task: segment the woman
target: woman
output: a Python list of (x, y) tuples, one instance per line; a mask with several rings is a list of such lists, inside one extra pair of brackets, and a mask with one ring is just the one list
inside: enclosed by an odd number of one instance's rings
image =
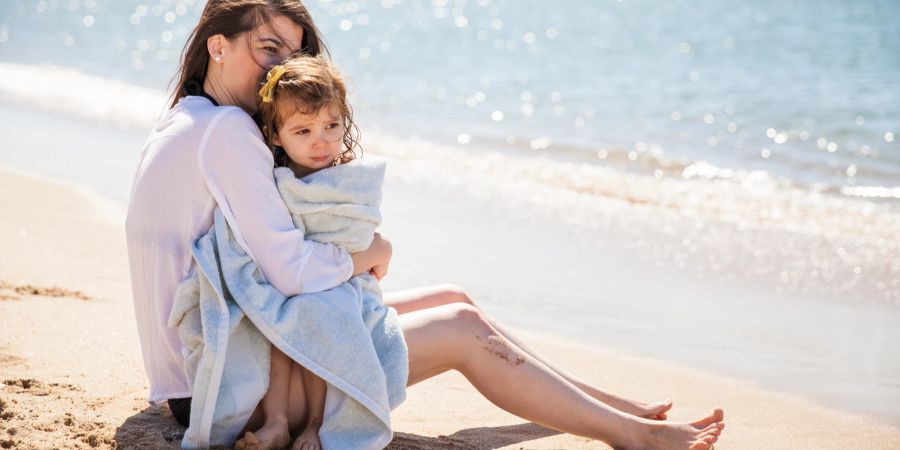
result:
[[(176, 418), (186, 426), (191, 393), (183, 371), (182, 345), (175, 331), (166, 326), (176, 285), (191, 272), (191, 245), (211, 224), (215, 207), (221, 208), (239, 243), (256, 262), (267, 281), (287, 296), (328, 289), (359, 273), (372, 272), (379, 279), (386, 275), (391, 255), (390, 243), (378, 235), (368, 250), (351, 255), (336, 247), (304, 240), (301, 232), (295, 228), (272, 179), (273, 158), (250, 115), (255, 113), (257, 83), (266, 69), (296, 51), (317, 55), (325, 49), (305, 7), (297, 0), (210, 0), (187, 44), (172, 105), (152, 132), (143, 151), (131, 194), (126, 226), (135, 309), (152, 402), (168, 401)], [(721, 409), (693, 423), (674, 423), (651, 419), (665, 419), (670, 403), (645, 404), (617, 397), (576, 379), (545, 360), (485, 315), (461, 289), (449, 285), (387, 294), (384, 302), (397, 310), (409, 352), (409, 386), (448, 370), (458, 370), (492, 403), (527, 420), (572, 434), (599, 439), (621, 448), (709, 448), (724, 428)], [(291, 389), (287, 422), (290, 429), (302, 428), (306, 418), (303, 389)], [(258, 409), (247, 426), (252, 430), (261, 420)], [(292, 373), (292, 385), (303, 381)]]

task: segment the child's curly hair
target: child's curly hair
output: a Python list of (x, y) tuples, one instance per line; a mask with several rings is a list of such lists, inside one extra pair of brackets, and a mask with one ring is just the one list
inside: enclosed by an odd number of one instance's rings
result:
[[(294, 113), (313, 114), (333, 104), (340, 108), (344, 129), (344, 133), (341, 139), (343, 149), (333, 165), (343, 164), (357, 158), (356, 150), (362, 151), (359, 141), (359, 130), (353, 119), (353, 111), (347, 99), (347, 90), (343, 77), (334, 65), (325, 56), (310, 56), (296, 53), (280, 64), (285, 70), (272, 87), (268, 102), (260, 95), (257, 100), (262, 132), (267, 144), (273, 152), (276, 167), (286, 166), (289, 160), (285, 151), (273, 143), (280, 125)], [(264, 77), (260, 86), (265, 86), (267, 81)]]

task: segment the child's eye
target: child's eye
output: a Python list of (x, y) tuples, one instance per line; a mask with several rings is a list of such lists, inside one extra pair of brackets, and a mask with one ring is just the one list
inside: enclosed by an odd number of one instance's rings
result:
[(309, 132), (309, 130), (307, 129), (301, 129), (296, 132), (296, 134), (308, 134)]
[(336, 128), (340, 126), (340, 124), (336, 122), (334, 122), (327, 125), (328, 130), (329, 129), (333, 129)]

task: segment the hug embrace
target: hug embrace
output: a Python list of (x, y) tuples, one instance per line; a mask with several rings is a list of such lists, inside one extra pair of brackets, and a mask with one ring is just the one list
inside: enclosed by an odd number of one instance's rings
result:
[(573, 376), (541, 356), (487, 314), (458, 286), (442, 285), (382, 294), (378, 282), (387, 275), (393, 247), (377, 231), (385, 161), (363, 154), (343, 76), (327, 56), (327, 50), (306, 8), (297, 0), (209, 0), (185, 48), (171, 107), (164, 113), (145, 144), (132, 189), (126, 226), (133, 295), (151, 403), (167, 402), (178, 422), (187, 427), (182, 444), (186, 449), (221, 445), (239, 448), (350, 449), (384, 448), (392, 438), (390, 412), (406, 398), (406, 387), (452, 369), (461, 373), (493, 404), (524, 419), (556, 430), (603, 441), (617, 448), (710, 449), (725, 428), (720, 408), (693, 422), (667, 422), (670, 401), (645, 403), (616, 396)]

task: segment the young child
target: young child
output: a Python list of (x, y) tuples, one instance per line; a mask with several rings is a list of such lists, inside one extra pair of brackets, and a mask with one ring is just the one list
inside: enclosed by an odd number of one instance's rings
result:
[[(355, 151), (358, 147), (358, 130), (352, 119), (352, 111), (348, 103), (344, 81), (332, 63), (322, 57), (295, 56), (270, 70), (260, 91), (259, 108), (262, 130), (267, 143), (273, 151), (276, 167), (288, 167), (300, 178), (327, 167), (346, 163), (356, 158)], [(293, 361), (273, 345), (272, 350), (269, 387), (260, 404), (264, 417), (264, 425), (255, 432), (249, 432), (234, 445), (236, 449), (266, 449), (287, 447), (290, 443), (288, 408), (289, 398), (300, 399), (305, 395), (307, 408), (306, 425), (293, 443), (292, 450), (319, 450), (321, 446), (318, 433), (323, 420), (326, 386), (323, 380)], [(293, 392), (290, 388), (301, 384), (304, 392)]]

